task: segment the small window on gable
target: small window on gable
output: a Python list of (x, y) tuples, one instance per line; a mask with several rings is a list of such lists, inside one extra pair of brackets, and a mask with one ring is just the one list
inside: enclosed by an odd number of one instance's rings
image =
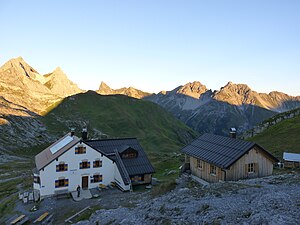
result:
[(248, 166), (248, 173), (255, 173), (255, 164), (253, 163), (249, 163)]
[(96, 159), (93, 163), (93, 168), (103, 167), (102, 166), (102, 160), (98, 159)]
[(215, 176), (216, 174), (216, 170), (217, 170), (216, 166), (212, 165), (210, 165), (210, 174)]
[(81, 145), (80, 145), (76, 147), (75, 148), (75, 154), (85, 154), (86, 152), (86, 147)]

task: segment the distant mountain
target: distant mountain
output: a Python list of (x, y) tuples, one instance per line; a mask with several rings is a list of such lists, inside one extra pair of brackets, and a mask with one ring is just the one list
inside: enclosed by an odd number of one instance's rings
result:
[(286, 111), (300, 106), (300, 96), (294, 97), (278, 92), (272, 92), (268, 94), (254, 92), (246, 84), (235, 84), (231, 82), (228, 83), (218, 91), (213, 91), (209, 89), (204, 85), (199, 82), (192, 82), (176, 88), (171, 91), (163, 92), (144, 97), (144, 99), (157, 103), (166, 109), (189, 126), (201, 133), (207, 132), (226, 135), (230, 127), (236, 127), (241, 132), (249, 129), (255, 125), (279, 112)]
[(32, 67), (26, 63), (22, 57), (18, 57), (10, 60), (0, 67), (0, 96), (1, 96), (8, 101), (21, 106), (25, 107), (29, 110), (38, 114), (41, 114), (46, 112), (48, 108), (56, 102), (67, 96), (82, 92), (75, 84), (68, 80), (66, 76), (61, 69), (57, 69), (51, 73), (44, 76), (40, 74)]
[(116, 89), (111, 89), (108, 85), (103, 82), (102, 81), (97, 92), (98, 93), (102, 95), (113, 95), (117, 94), (124, 95), (135, 98), (140, 99), (145, 97), (151, 95), (150, 93), (144, 92), (140, 90), (133, 88), (134, 87)]

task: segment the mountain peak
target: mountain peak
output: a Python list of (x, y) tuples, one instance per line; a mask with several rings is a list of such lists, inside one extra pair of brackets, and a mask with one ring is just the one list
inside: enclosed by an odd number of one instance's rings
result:
[(104, 95), (104, 92), (111, 92), (112, 89), (108, 86), (105, 82), (101, 81), (100, 85), (98, 90), (101, 92), (103, 92)]
[(177, 93), (182, 94), (195, 98), (200, 98), (200, 96), (208, 90), (205, 85), (198, 81), (193, 81), (195, 82), (190, 82), (179, 88), (179, 91), (178, 89)]
[(23, 58), (20, 55), (19, 57), (8, 60), (4, 65), (0, 67), (0, 72), (7, 70), (9, 70), (8, 72), (13, 72), (10, 70), (13, 70), (17, 71), (18, 74), (21, 74), (28, 77), (29, 78), (35, 78), (35, 74), (38, 74), (38, 72), (25, 62)]

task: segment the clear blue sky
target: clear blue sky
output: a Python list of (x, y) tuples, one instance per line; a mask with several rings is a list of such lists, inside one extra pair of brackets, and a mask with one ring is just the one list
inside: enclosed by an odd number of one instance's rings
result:
[(250, 0), (246, 1), (214, 0), (180, 0), (132, 0), (78, 1), (72, 0), (46, 1), (16, 0), (8, 1), (0, 0), (0, 64), (14, 57), (21, 56), (32, 66), (43, 74), (50, 72), (59, 65), (69, 77), (83, 89), (97, 89), (102, 80), (114, 88), (132, 86), (150, 92), (157, 92), (161, 90), (169, 90), (187, 82), (198, 80), (211, 89), (218, 89), (229, 81), (236, 83), (246, 83), (253, 89), (262, 93), (276, 90), (300, 96), (300, 0)]

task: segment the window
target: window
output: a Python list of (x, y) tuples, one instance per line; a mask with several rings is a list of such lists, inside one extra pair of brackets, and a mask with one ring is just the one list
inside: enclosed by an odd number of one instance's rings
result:
[(212, 165), (210, 165), (210, 174), (212, 175), (216, 175), (216, 168), (217, 170), (216, 166)]
[(61, 162), (57, 165), (56, 166), (56, 172), (67, 171), (68, 169), (68, 164), (63, 163), (65, 162)]
[(199, 169), (203, 169), (203, 161), (198, 159), (197, 160), (197, 168)]
[(100, 167), (102, 167), (102, 161), (100, 160), (95, 160), (93, 163), (93, 167), (95, 168)]
[(57, 179), (59, 180), (55, 180), (55, 188), (63, 187), (67, 187), (68, 185), (68, 179), (62, 178)]
[(94, 174), (93, 176), (93, 180), (92, 178), (91, 183), (93, 183), (102, 182), (103, 178), (103, 175), (98, 174)]
[(248, 166), (248, 173), (254, 173), (255, 171), (254, 167), (254, 163), (249, 163)]
[(35, 175), (34, 176), (34, 183), (40, 184), (40, 177)]
[(85, 154), (86, 152), (86, 147), (82, 146), (78, 146), (76, 147), (75, 148), (75, 154)]
[(80, 169), (85, 169), (90, 168), (90, 161), (89, 163), (86, 159), (84, 162), (83, 160), (80, 164)]

